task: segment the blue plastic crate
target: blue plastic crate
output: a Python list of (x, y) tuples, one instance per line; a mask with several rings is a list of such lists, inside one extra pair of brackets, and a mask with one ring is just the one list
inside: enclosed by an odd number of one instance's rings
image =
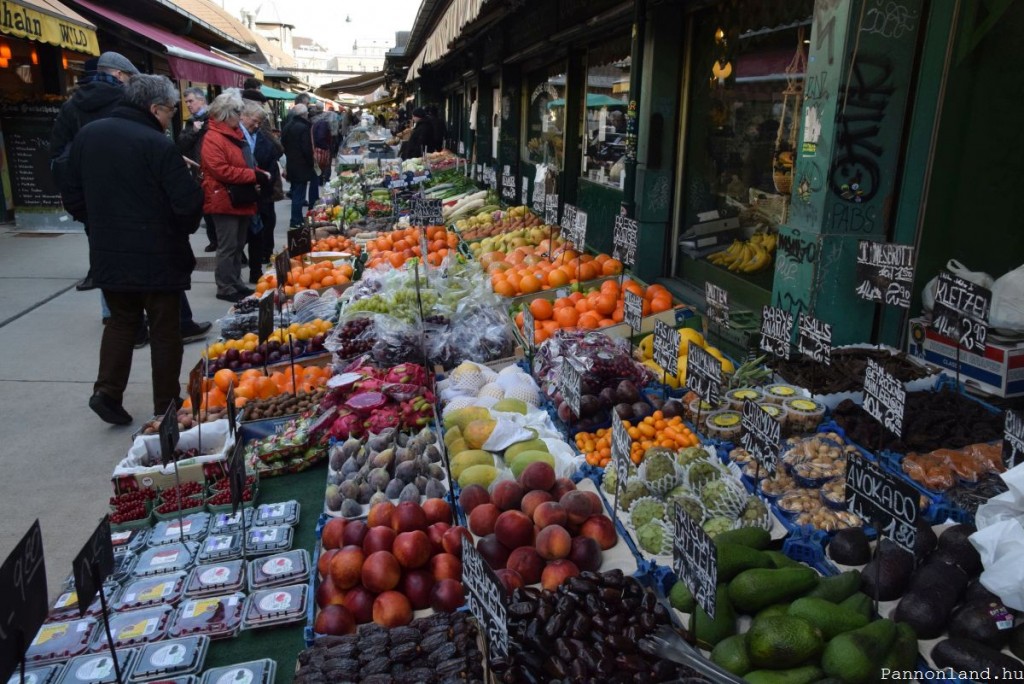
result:
[[(787, 526), (791, 532), (783, 544), (783, 552), (792, 559), (812, 565), (818, 563), (827, 562), (825, 556), (825, 550), (829, 537), (828, 533), (806, 525), (802, 526)], [(786, 521), (784, 519), (782, 524), (786, 525)]]
[(317, 568), (320, 555), (322, 530), (327, 522), (331, 517), (322, 513), (319, 518), (315, 530), (315, 542), (312, 557), (309, 585), (309, 596), (306, 625), (304, 629), (304, 639), (307, 647), (312, 646), (318, 635), (314, 632), (314, 626), (317, 607), (315, 599), (320, 580)]

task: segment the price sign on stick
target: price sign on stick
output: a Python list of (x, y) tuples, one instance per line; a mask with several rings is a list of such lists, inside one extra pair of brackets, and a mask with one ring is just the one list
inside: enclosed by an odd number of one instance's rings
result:
[(545, 196), (544, 222), (548, 225), (552, 226), (559, 225), (559, 195), (552, 193)]
[(558, 385), (563, 397), (563, 399), (577, 418), (580, 416), (580, 403), (582, 372), (572, 357), (565, 356), (562, 361)]
[(777, 472), (779, 452), (781, 445), (781, 426), (769, 413), (747, 398), (744, 402), (741, 417), (741, 424), (743, 431), (741, 438), (741, 443), (744, 449), (754, 457), (761, 467), (770, 477), (774, 477)]
[(654, 332), (653, 357), (655, 362), (669, 375), (678, 376), (678, 357), (680, 342), (680, 332), (661, 320), (656, 320)]
[(762, 306), (762, 319), (760, 349), (780, 359), (789, 360), (791, 338), (794, 320), (793, 314), (774, 307)]
[(575, 208), (575, 214), (573, 223), (574, 227), (572, 240), (574, 247), (577, 252), (582, 254), (585, 250), (588, 220), (588, 216), (585, 211)]
[(717, 550), (714, 542), (697, 521), (693, 520), (680, 505), (674, 503), (673, 568), (677, 575), (691, 592), (697, 605), (701, 607), (712, 620), (715, 616), (716, 610), (717, 566)]
[(729, 300), (728, 291), (721, 287), (706, 280), (705, 287), (706, 309), (708, 319), (713, 323), (726, 328), (730, 327), (729, 316)]
[(638, 225), (637, 220), (616, 214), (613, 226), (613, 255), (621, 261), (625, 267), (631, 267), (635, 265), (635, 261), (638, 239)]
[(37, 519), (0, 567), (0, 584), (4, 589), (0, 593), (0, 681), (6, 681), (24, 657), (24, 652), (46, 618), (49, 611), (43, 547), (39, 522)]
[(831, 365), (832, 341), (832, 326), (817, 319), (801, 313), (798, 319), (798, 351), (810, 360), (827, 365)]
[(508, 602), (504, 586), (471, 543), (463, 543), (462, 548), (462, 581), (465, 593), (467, 607), (484, 633), (490, 660), (506, 661), (509, 653), (509, 643), (506, 606)]
[(204, 372), (204, 360), (200, 359), (194, 367), (190, 370), (187, 385), (187, 391), (192, 404), (192, 413), (194, 418), (198, 418), (200, 411), (200, 405), (202, 400)]
[(274, 328), (274, 295), (272, 291), (263, 295), (258, 302), (258, 343), (263, 344), (270, 336), (273, 332)]
[(159, 439), (161, 451), (162, 465), (166, 465), (174, 461), (174, 452), (180, 437), (175, 401), (169, 403), (161, 422), (159, 429)]
[(911, 298), (911, 289), (914, 277), (914, 246), (868, 241), (859, 241), (856, 269), (856, 293), (864, 300), (909, 309)]
[(983, 353), (986, 347), (989, 309), (991, 302), (991, 290), (944, 271), (939, 274), (936, 288), (933, 315), (933, 328), (941, 335), (953, 338), (965, 352)]
[(234, 384), (232, 381), (226, 394), (226, 410), (230, 434), (233, 436), (237, 433), (237, 422), (238, 418), (237, 413), (237, 408), (235, 404)]
[(897, 437), (901, 437), (904, 418), (906, 391), (901, 381), (889, 373), (880, 365), (872, 359), (868, 359), (865, 372), (863, 409), (883, 426)]
[(520, 195), (517, 186), (517, 177), (511, 173), (510, 168), (507, 164), (502, 174), (501, 183), (502, 188), (501, 195), (502, 199), (510, 204), (515, 203)]
[(241, 439), (236, 441), (228, 461), (228, 472), (231, 502), (233, 515), (237, 510), (239, 505), (243, 503), (245, 487), (246, 476), (244, 460), (244, 445)]
[(1006, 468), (1012, 468), (1024, 461), (1024, 418), (1017, 412), (1007, 410), (1005, 414), (1003, 450), (1003, 460)]
[(612, 411), (612, 427), (611, 454), (616, 473), (615, 510), (618, 510), (618, 499), (620, 490), (624, 488), (629, 475), (629, 467), (632, 448), (632, 439), (617, 413)]
[(304, 226), (288, 230), (286, 236), (287, 252), (293, 256), (301, 256), (307, 254), (312, 251), (312, 246), (311, 231)]
[(528, 205), (529, 201), (529, 178), (526, 176), (521, 177), (520, 194), (520, 205), (524, 206)]
[(882, 527), (878, 532), (885, 535), (913, 555), (915, 546), (920, 494), (912, 485), (886, 472), (857, 453), (852, 453), (847, 456), (845, 491), (849, 511), (868, 521), (878, 521)]
[(721, 362), (702, 348), (695, 344), (690, 344), (688, 348), (687, 361), (686, 386), (697, 394), (703, 400), (713, 405), (717, 405), (720, 399), (721, 383)]
[(643, 299), (641, 295), (627, 290), (624, 297), (624, 321), (635, 332), (641, 330), (643, 314)]
[(276, 256), (274, 261), (277, 284), (277, 288), (283, 297), (284, 289), (287, 283), (291, 265), (290, 260), (290, 255), (287, 249), (282, 251)]
[(523, 310), (523, 332), (525, 341), (530, 349), (534, 348), (536, 343), (535, 332), (535, 321), (529, 306), (524, 306)]
[(563, 205), (561, 217), (561, 223), (562, 235), (568, 243), (575, 245), (575, 236), (577, 224), (576, 219), (577, 208), (573, 205), (567, 203)]
[(542, 182), (535, 182), (532, 198), (532, 208), (535, 213), (543, 217), (546, 215), (546, 197), (544, 183)]
[(442, 200), (438, 199), (419, 199), (415, 198), (411, 200), (411, 208), (410, 223), (413, 225), (443, 225)]
[(73, 571), (80, 615), (84, 617), (108, 575), (113, 571), (114, 561), (109, 515), (102, 519), (92, 535), (73, 560)]

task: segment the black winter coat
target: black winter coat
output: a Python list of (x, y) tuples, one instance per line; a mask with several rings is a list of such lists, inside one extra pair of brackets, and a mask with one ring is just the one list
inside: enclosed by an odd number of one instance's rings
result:
[[(113, 84), (103, 80), (93, 80), (79, 87), (68, 100), (63, 103), (51, 130), (49, 151), (52, 162), (57, 160), (83, 127), (91, 122), (108, 116), (121, 101), (123, 96), (123, 86)], [(52, 169), (55, 183), (60, 190), (67, 182), (63, 177), (66, 172), (65, 165), (66, 157)]]
[(314, 172), (314, 161), (311, 128), (311, 123), (307, 118), (300, 116), (292, 116), (282, 133), (282, 144), (286, 158), (286, 168), (287, 180), (291, 183), (303, 183), (313, 181), (319, 174)]
[(403, 145), (400, 151), (400, 155), (403, 160), (422, 157), (432, 145), (432, 141), (434, 133), (433, 128), (429, 120), (424, 118), (417, 122), (409, 139)]
[(445, 144), (445, 139), (447, 136), (447, 127), (443, 119), (440, 115), (435, 116), (431, 115), (429, 118), (431, 125), (433, 134), (430, 149), (432, 153), (443, 149)]
[(164, 292), (188, 290), (195, 261), (188, 238), (198, 227), (203, 205), (203, 192), (188, 170), (176, 146), (163, 132), (160, 123), (149, 112), (128, 106), (118, 106), (108, 117), (85, 126), (75, 138), (70, 153), (66, 207), (74, 218), (89, 226), (90, 274), (98, 288), (124, 292)]
[(254, 156), (257, 167), (269, 172), (271, 176), (269, 183), (261, 183), (260, 188), (260, 203), (272, 202), (274, 188), (280, 180), (280, 167), (278, 162), (283, 153), (282, 146), (272, 137), (259, 130), (256, 135), (254, 150)]
[[(201, 114), (195, 115), (185, 122), (178, 136), (176, 143), (181, 154), (198, 163), (200, 160), (200, 146), (202, 141), (203, 133), (208, 120), (208, 111), (205, 111)], [(195, 122), (200, 122), (204, 125), (197, 129), (195, 126)]]

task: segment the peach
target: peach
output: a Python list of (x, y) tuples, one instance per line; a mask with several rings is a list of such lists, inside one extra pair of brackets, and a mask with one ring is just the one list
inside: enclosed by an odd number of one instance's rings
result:
[(488, 503), (477, 506), (469, 516), (469, 528), (475, 536), (482, 537), (492, 533), (498, 517), (501, 513), (497, 506), (492, 503)]
[(426, 532), (431, 542), (432, 549), (432, 553), (436, 554), (443, 552), (443, 539), (444, 535), (450, 528), (450, 524), (445, 522), (438, 522), (430, 525), (427, 529)]
[(369, 528), (363, 542), (363, 549), (366, 554), (369, 555), (378, 551), (392, 551), (394, 541), (397, 535), (389, 526), (378, 526)]
[(428, 525), (438, 523), (450, 524), (452, 517), (452, 512), (451, 507), (445, 499), (437, 498), (432, 498), (424, 501), (422, 508), (427, 519)]
[(510, 594), (517, 588), (522, 588), (525, 584), (523, 578), (516, 572), (507, 568), (496, 571), (496, 575), (504, 586), (506, 591)]
[(355, 545), (343, 547), (332, 559), (330, 566), (330, 575), (335, 585), (339, 589), (346, 590), (352, 588), (360, 582), (363, 567), (366, 557), (362, 549)]
[(566, 511), (563, 506), (559, 503), (553, 501), (549, 502), (541, 503), (534, 511), (533, 519), (536, 525), (542, 529), (552, 525), (559, 525), (564, 526), (568, 520), (568, 516)]
[(536, 548), (539, 555), (546, 560), (554, 560), (567, 558), (571, 550), (572, 538), (566, 529), (559, 525), (551, 525), (542, 529), (536, 539)]
[(461, 559), (462, 553), (462, 546), (464, 542), (471, 544), (473, 540), (469, 530), (462, 526), (455, 526), (446, 531), (442, 539), (442, 544), (444, 551), (455, 556), (457, 558)]
[(580, 531), (581, 536), (588, 537), (592, 539), (598, 543), (602, 550), (607, 550), (615, 546), (618, 540), (618, 536), (613, 523), (611, 519), (603, 515), (599, 514), (589, 516), (584, 522)]
[(372, 592), (379, 593), (394, 589), (398, 584), (401, 578), (401, 566), (395, 556), (386, 551), (378, 551), (367, 557), (363, 563), (361, 578), (363, 586)]
[(429, 523), (426, 514), (420, 504), (413, 502), (402, 502), (396, 507), (391, 520), (391, 526), (394, 531), (398, 533), (407, 532), (418, 530), (425, 530)]
[(406, 625), (412, 621), (413, 615), (412, 607), (407, 597), (398, 591), (385, 591), (376, 597), (373, 604), (373, 622), (386, 628), (391, 628)]
[(390, 502), (381, 502), (370, 508), (366, 524), (371, 528), (381, 526), (391, 527), (391, 519), (396, 507)]
[(547, 463), (538, 461), (528, 465), (522, 472), (519, 479), (525, 489), (530, 490), (550, 490), (555, 484), (557, 478), (554, 469)]
[(590, 499), (585, 492), (576, 490), (567, 493), (559, 502), (564, 508), (567, 514), (569, 523), (575, 525), (580, 525), (590, 516), (600, 512), (600, 509), (594, 510)]
[(429, 565), (430, 573), (435, 581), (440, 581), (446, 579), (450, 579), (461, 580), (462, 569), (461, 558), (448, 553), (443, 553), (437, 555), (430, 559)]
[(580, 572), (576, 565), (567, 559), (562, 559), (549, 562), (543, 571), (541, 581), (542, 587), (546, 590), (554, 592), (562, 583), (572, 577), (578, 576)]
[(342, 542), (344, 546), (354, 545), (361, 546), (368, 529), (366, 523), (360, 520), (350, 521), (345, 528), (342, 535)]
[(512, 480), (503, 480), (494, 484), (491, 490), (491, 502), (495, 505), (502, 511), (516, 510), (519, 509), (525, 490), (519, 483)]
[(338, 550), (337, 548), (323, 550), (318, 559), (317, 566), (318, 572), (321, 577), (327, 576), (329, 573), (330, 560), (337, 554)]
[(516, 571), (521, 577), (525, 584), (534, 584), (540, 581), (541, 575), (545, 565), (544, 559), (540, 556), (535, 548), (530, 546), (523, 546), (512, 551), (508, 559), (506, 566), (508, 569)]
[(524, 495), (520, 507), (523, 513), (532, 519), (535, 511), (538, 506), (543, 503), (553, 501), (553, 497), (547, 491), (537, 490), (533, 490)]
[(393, 545), (392, 553), (403, 568), (412, 569), (422, 567), (430, 560), (432, 547), (429, 537), (422, 531), (417, 530), (398, 534)]
[(566, 493), (577, 490), (575, 485), (569, 478), (558, 478), (549, 490), (555, 501), (559, 501)]
[(338, 549), (343, 545), (341, 540), (343, 532), (348, 522), (345, 518), (331, 518), (324, 526), (321, 533), (321, 541), (324, 549)]
[(459, 498), (459, 505), (468, 517), (476, 507), (483, 504), (491, 503), (490, 496), (486, 488), (480, 485), (474, 484), (462, 489)]
[(343, 605), (346, 592), (337, 588), (334, 584), (330, 575), (328, 573), (320, 582), (315, 595), (317, 606), (322, 609), (328, 605)]
[(534, 537), (532, 521), (523, 513), (517, 510), (508, 510), (501, 513), (495, 522), (494, 531), (496, 537), (509, 551), (522, 546), (532, 545)]

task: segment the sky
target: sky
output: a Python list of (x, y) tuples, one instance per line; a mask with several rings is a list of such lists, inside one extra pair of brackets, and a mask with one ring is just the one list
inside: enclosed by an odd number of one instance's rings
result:
[(294, 35), (312, 37), (327, 48), (332, 53), (346, 53), (351, 51), (353, 41), (365, 42), (378, 41), (393, 44), (396, 31), (411, 30), (421, 0), (334, 0), (330, 2), (323, 0), (213, 0), (237, 17), (241, 9), (255, 11), (262, 6), (276, 9), (281, 19), (295, 25)]

